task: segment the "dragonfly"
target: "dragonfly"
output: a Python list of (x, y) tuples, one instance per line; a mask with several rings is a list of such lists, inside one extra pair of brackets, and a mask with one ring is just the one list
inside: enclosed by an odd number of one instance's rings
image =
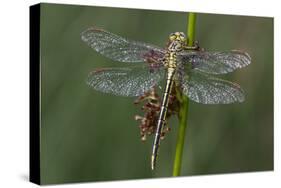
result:
[(232, 72), (237, 69), (245, 67), (251, 63), (251, 57), (245, 52), (234, 50), (225, 52), (217, 51), (214, 52), (202, 50), (196, 42), (193, 46), (186, 46), (188, 39), (183, 32), (174, 32), (169, 35), (167, 44), (165, 48), (143, 42), (136, 41), (125, 38), (96, 27), (92, 27), (81, 33), (81, 39), (90, 47), (102, 55), (116, 62), (131, 63), (124, 67), (104, 68), (100, 68), (93, 71), (88, 75), (87, 84), (95, 90), (119, 96), (124, 96), (131, 97), (140, 96), (152, 89), (156, 85), (160, 84), (163, 79), (166, 82), (162, 98), (162, 102), (156, 128), (156, 131), (152, 148), (151, 163), (152, 170), (155, 169), (160, 143), (160, 139), (163, 128), (166, 123), (166, 118), (169, 101), (169, 96), (173, 87), (178, 86), (183, 94), (193, 101), (204, 104), (228, 104), (238, 102), (243, 102), (245, 99), (244, 91), (238, 84), (216, 77), (216, 75), (224, 74)]

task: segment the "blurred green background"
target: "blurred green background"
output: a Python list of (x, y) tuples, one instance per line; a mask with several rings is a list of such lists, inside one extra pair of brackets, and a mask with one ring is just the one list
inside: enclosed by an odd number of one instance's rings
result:
[[(42, 74), (41, 101), (42, 107), (41, 136), (41, 175), (43, 184), (88, 181), (98, 181), (166, 177), (170, 177), (172, 172), (178, 126), (176, 118), (172, 119), (169, 124), (172, 130), (161, 143), (161, 149), (157, 169), (152, 172), (150, 168), (150, 159), (152, 144), (152, 136), (144, 144), (140, 139), (138, 124), (134, 119), (134, 115), (141, 114), (140, 107), (133, 104), (134, 98), (119, 97), (97, 92), (89, 88), (85, 83), (88, 73), (98, 67), (127, 66), (123, 63), (115, 63), (97, 53), (80, 40), (80, 33), (91, 26), (97, 26), (119, 35), (136, 40), (152, 43), (164, 47), (170, 33), (176, 31), (186, 31), (187, 23), (187, 13), (145, 10), (46, 4), (42, 4), (41, 15), (41, 68)], [(246, 93), (246, 101), (240, 104), (224, 105), (204, 105), (190, 102), (189, 117), (183, 156), (182, 176), (190, 175), (273, 170), (273, 18), (252, 17), (208, 14), (197, 14), (196, 39), (200, 41), (200, 46), (210, 51), (226, 51), (234, 49), (244, 50), (252, 56), (252, 64), (223, 77), (229, 80), (239, 83)]]

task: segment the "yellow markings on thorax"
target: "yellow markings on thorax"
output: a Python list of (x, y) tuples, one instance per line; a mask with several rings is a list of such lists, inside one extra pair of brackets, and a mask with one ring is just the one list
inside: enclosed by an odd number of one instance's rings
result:
[(166, 68), (176, 68), (177, 64), (176, 66), (176, 54), (177, 53), (173, 52), (168, 51), (165, 56), (166, 57), (165, 60), (165, 64), (164, 64)]

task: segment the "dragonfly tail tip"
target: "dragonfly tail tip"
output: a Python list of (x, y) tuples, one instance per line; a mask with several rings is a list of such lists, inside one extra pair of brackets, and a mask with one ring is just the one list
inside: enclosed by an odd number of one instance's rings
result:
[(155, 156), (153, 154), (151, 157), (151, 169), (154, 170), (155, 168)]

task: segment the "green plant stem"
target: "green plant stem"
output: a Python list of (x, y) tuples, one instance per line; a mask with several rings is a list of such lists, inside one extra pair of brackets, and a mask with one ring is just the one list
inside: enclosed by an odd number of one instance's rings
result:
[[(179, 113), (179, 127), (177, 139), (176, 149), (174, 163), (173, 172), (173, 176), (179, 176), (181, 171), (182, 161), (182, 157), (184, 144), (186, 128), (187, 128), (188, 112), (189, 100), (187, 96), (181, 94), (180, 106)], [(194, 42), (195, 28), (196, 18), (196, 14), (194, 13), (189, 13), (188, 18), (187, 34), (188, 42), (187, 46), (192, 46)]]
[(196, 13), (189, 13), (188, 18), (187, 34), (187, 38), (189, 39), (188, 42), (188, 46), (192, 46), (194, 42), (195, 38), (195, 33), (196, 17)]

